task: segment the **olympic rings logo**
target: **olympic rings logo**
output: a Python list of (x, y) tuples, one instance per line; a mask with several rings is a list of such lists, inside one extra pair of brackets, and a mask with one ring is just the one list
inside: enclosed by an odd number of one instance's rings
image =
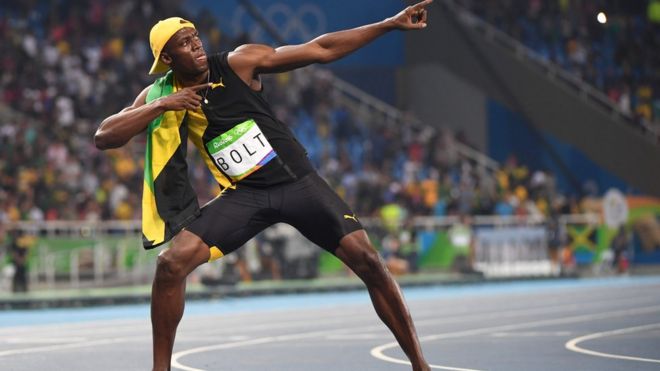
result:
[[(263, 13), (264, 18), (272, 25), (274, 26), (284, 39), (288, 42), (305, 42), (325, 32), (327, 27), (327, 18), (325, 14), (316, 4), (306, 3), (295, 9), (288, 5), (283, 3), (278, 2), (269, 5)], [(233, 17), (232, 27), (238, 32), (245, 31), (249, 34), (251, 41), (256, 42), (263, 42), (267, 38), (267, 34), (258, 22), (254, 22), (246, 13), (243, 7), (238, 7)], [(244, 17), (248, 17), (250, 21), (250, 25), (246, 31), (245, 26), (246, 22)]]

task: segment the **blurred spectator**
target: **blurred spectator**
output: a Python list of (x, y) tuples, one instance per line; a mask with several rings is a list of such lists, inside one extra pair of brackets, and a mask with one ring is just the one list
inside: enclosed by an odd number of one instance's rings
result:
[(648, 5), (647, 12), (647, 16), (649, 21), (654, 24), (660, 24), (660, 0), (651, 0)]
[(11, 240), (9, 246), (10, 257), (13, 268), (12, 292), (28, 292), (28, 260), (29, 250), (32, 246), (35, 239), (21, 231), (13, 230), (10, 235)]
[(402, 242), (399, 235), (388, 233), (383, 239), (381, 243), (382, 247), (381, 254), (389, 271), (396, 275), (402, 275), (408, 273), (410, 269), (410, 265), (402, 249)]
[(282, 266), (286, 264), (284, 254), (287, 247), (286, 245), (288, 240), (286, 232), (281, 231), (283, 224), (278, 224), (265, 230), (259, 237), (260, 242), (259, 249), (262, 270), (268, 278), (275, 280), (282, 280)]
[(613, 253), (612, 267), (617, 273), (622, 274), (627, 273), (629, 265), (629, 248), (631, 243), (629, 235), (626, 230), (625, 226), (620, 226), (616, 235), (612, 241), (611, 245), (611, 249)]
[(474, 240), (471, 219), (465, 215), (460, 215), (457, 223), (455, 223), (448, 229), (447, 234), (450, 241), (454, 247), (457, 255), (454, 261), (453, 269), (461, 273), (474, 273)]
[(561, 270), (560, 275), (565, 276), (574, 277), (577, 273), (577, 262), (573, 250), (568, 246), (563, 246), (560, 251), (560, 258)]
[(0, 291), (9, 290), (9, 283), (14, 273), (10, 271), (14, 269), (9, 265), (4, 265), (8, 261), (9, 247), (9, 240), (5, 225), (0, 217)]

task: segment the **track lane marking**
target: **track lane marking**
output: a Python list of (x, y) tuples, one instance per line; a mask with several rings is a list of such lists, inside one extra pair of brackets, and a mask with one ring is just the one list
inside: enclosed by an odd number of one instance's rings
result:
[[(522, 315), (534, 315), (551, 313), (579, 309), (585, 305), (574, 304), (569, 306), (563, 305), (559, 305), (552, 307), (543, 307), (530, 309), (504, 310), (500, 312), (492, 312), (487, 314), (481, 313), (473, 313), (466, 315), (461, 315), (446, 317), (439, 319), (434, 319), (420, 320), (416, 321), (417, 325), (445, 323), (470, 322), (476, 319), (488, 319), (514, 317)], [(192, 354), (202, 353), (215, 350), (227, 349), (241, 346), (262, 344), (266, 342), (282, 341), (283, 337), (290, 336), (297, 336), (298, 334), (291, 335), (283, 335), (272, 337), (263, 337), (250, 340), (193, 348), (173, 354), (172, 359), (172, 366), (187, 371), (204, 371), (202, 370), (189, 367), (179, 362), (179, 359)], [(383, 324), (372, 325), (331, 330), (314, 331), (313, 334), (321, 333), (326, 336), (335, 333), (367, 331), (383, 329)], [(449, 368), (449, 370), (462, 370), (455, 368)], [(256, 329), (260, 326), (255, 324), (254, 328)], [(589, 305), (597, 303), (586, 303)], [(268, 324), (263, 327), (268, 328)], [(307, 332), (301, 334), (311, 334)]]
[[(132, 336), (128, 337), (120, 337), (87, 341), (83, 343), (71, 343), (40, 347), (35, 347), (24, 349), (19, 349), (4, 351), (0, 351), (0, 357), (17, 354), (26, 354), (59, 350), (66, 349), (82, 348), (95, 345), (101, 345), (119, 343), (127, 341), (141, 341), (147, 337), (141, 336)], [(472, 313), (467, 316), (457, 316), (447, 317), (443, 320), (431, 319), (433, 320), (424, 320), (424, 323), (436, 323), (449, 322), (454, 323), (458, 321), (466, 321), (470, 318), (480, 317), (484, 317), (484, 313)], [(501, 315), (495, 317), (504, 317), (518, 314), (515, 313), (525, 312), (530, 315), (535, 313), (538, 314), (542, 312), (558, 311), (549, 307), (537, 308), (533, 310), (522, 310), (512, 311), (508, 309), (501, 310)], [(128, 324), (133, 321), (119, 320), (101, 320), (103, 325), (114, 326), (117, 331), (117, 323), (122, 327), (129, 327), (136, 328)], [(585, 308), (597, 303), (587, 303), (573, 305), (569, 307), (565, 305), (558, 305), (557, 308), (562, 307), (563, 310)], [(95, 321), (86, 321), (83, 323), (77, 323), (71, 326), (75, 328), (85, 326), (89, 327)], [(368, 328), (382, 329), (382, 324), (365, 327)], [(60, 324), (49, 324), (42, 327), (62, 326)], [(287, 340), (288, 335), (278, 338), (278, 341)], [(253, 315), (239, 315), (236, 317), (248, 318)], [(613, 300), (603, 300), (600, 302), (616, 302)], [(348, 330), (353, 331), (361, 329), (353, 327)], [(103, 329), (109, 332), (115, 332), (108, 329)], [(98, 333), (99, 329), (92, 331)], [(30, 330), (24, 327), (23, 330)], [(78, 331), (82, 333), (88, 331)], [(329, 331), (324, 331), (325, 335)], [(340, 329), (344, 331), (347, 329)], [(10, 330), (17, 328), (7, 329)]]
[(568, 336), (574, 333), (570, 331), (531, 331), (529, 332), (498, 332), (492, 334), (489, 336), (502, 338), (507, 337), (519, 338), (524, 337), (535, 337), (558, 336)]
[(49, 337), (41, 337), (37, 338), (33, 337), (12, 337), (10, 338), (6, 338), (0, 339), (0, 343), (15, 344), (45, 344), (52, 343), (59, 344), (63, 343), (82, 342), (88, 340), (83, 337), (61, 337), (57, 338)]
[(599, 352), (583, 348), (576, 345), (582, 342), (614, 335), (618, 335), (660, 328), (660, 323), (638, 326), (619, 329), (608, 331), (594, 333), (582, 336), (572, 339), (565, 343), (565, 348), (568, 350), (579, 353), (600, 357), (625, 360), (654, 363), (660, 363), (660, 359), (656, 359), (630, 356), (621, 355), (610, 353)]
[[(468, 322), (477, 319), (507, 318), (522, 315), (533, 315), (553, 313), (584, 308), (584, 304), (573, 304), (569, 306), (559, 305), (548, 307), (539, 307), (531, 309), (518, 309), (514, 310), (504, 309), (499, 312), (481, 313), (476, 312), (465, 315), (447, 316), (440, 319), (423, 319), (415, 322), (419, 325)], [(93, 334), (107, 334), (115, 332), (122, 332), (126, 329), (135, 330), (136, 326), (121, 321), (121, 326), (100, 329), (95, 326), (90, 330), (90, 322), (85, 323), (86, 329), (77, 328), (83, 324), (73, 324), (74, 330), (66, 332), (72, 335)], [(71, 349), (77, 347), (85, 347), (87, 343), (79, 342), (74, 343), (68, 342), (60, 345), (66, 347), (60, 347), (56, 344), (49, 346), (41, 346), (17, 349), (12, 353), (4, 353), (0, 350), (0, 357), (11, 355), (54, 351), (62, 349)], [(282, 327), (289, 327), (293, 324), (300, 323), (300, 327), (309, 325), (297, 320), (292, 320), (285, 323), (256, 325), (245, 327), (251, 330), (257, 331)], [(384, 330), (381, 322), (373, 325), (340, 329), (340, 333), (347, 330), (354, 332), (359, 331)], [(323, 323), (346, 323), (346, 316), (338, 315), (336, 317)], [(112, 338), (92, 340), (100, 345), (113, 343)], [(599, 302), (591, 302), (585, 304), (588, 306), (596, 305), (602, 302), (612, 302), (612, 300), (606, 300)], [(113, 321), (103, 321), (102, 326), (111, 326)], [(142, 334), (149, 329), (145, 323), (143, 328), (138, 332)], [(135, 338), (145, 338), (137, 333)], [(118, 339), (125, 339), (130, 338), (125, 336)], [(204, 326), (208, 326), (208, 322), (204, 322)], [(222, 329), (227, 332), (227, 327)], [(141, 327), (143, 321), (139, 321)], [(61, 326), (58, 332), (62, 331)]]
[(0, 351), (0, 357), (12, 355), (30, 354), (34, 353), (70, 349), (112, 344), (119, 343), (124, 343), (130, 341), (135, 341), (137, 337), (122, 337), (118, 338), (104, 339), (80, 342), (52, 345), (28, 348), (7, 350), (5, 351)]
[[(603, 319), (621, 316), (634, 315), (660, 312), (660, 306), (650, 306), (646, 307), (624, 310), (613, 311), (596, 314), (591, 314), (527, 322), (518, 324), (504, 325), (460, 331), (426, 336), (419, 338), (420, 342), (454, 338), (476, 335), (481, 335), (485, 333), (507, 331), (551, 325), (564, 324), (585, 321)], [(375, 358), (392, 363), (410, 365), (409, 361), (385, 355), (384, 351), (398, 346), (398, 342), (390, 342), (371, 349), (370, 354)], [(440, 369), (447, 369), (443, 366), (431, 365), (431, 368)]]

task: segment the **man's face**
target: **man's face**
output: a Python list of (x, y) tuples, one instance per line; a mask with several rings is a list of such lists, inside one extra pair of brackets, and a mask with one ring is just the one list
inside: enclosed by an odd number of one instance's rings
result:
[(197, 30), (193, 28), (183, 28), (174, 34), (166, 44), (161, 55), (162, 61), (170, 66), (174, 70), (186, 74), (194, 75), (206, 72), (208, 69), (207, 57)]

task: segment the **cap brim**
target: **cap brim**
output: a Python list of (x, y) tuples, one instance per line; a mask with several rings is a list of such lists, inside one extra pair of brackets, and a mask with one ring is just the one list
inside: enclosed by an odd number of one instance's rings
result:
[(160, 58), (156, 58), (158, 59), (155, 59), (153, 64), (149, 72), (149, 75), (159, 74), (167, 72), (169, 70), (169, 66), (166, 65), (160, 61)]

